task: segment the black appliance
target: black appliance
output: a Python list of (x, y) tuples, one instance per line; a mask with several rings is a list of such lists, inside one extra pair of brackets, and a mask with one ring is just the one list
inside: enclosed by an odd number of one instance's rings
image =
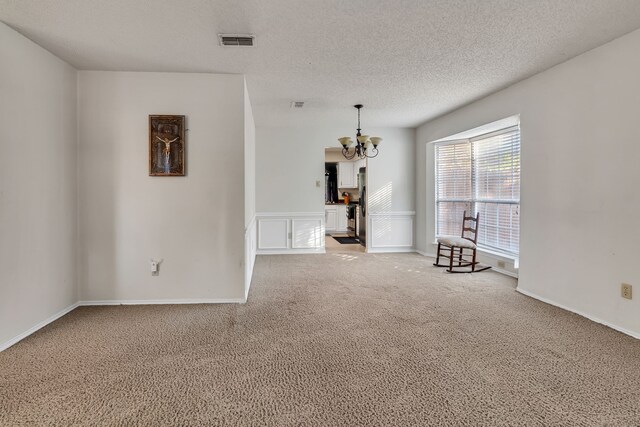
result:
[(350, 204), (346, 206), (347, 226), (347, 235), (351, 237), (356, 237), (356, 204)]
[(366, 180), (366, 166), (359, 169), (358, 179), (359, 193), (359, 204), (358, 233), (358, 237), (360, 241), (361, 245), (366, 246), (366, 213), (367, 203)]
[(337, 170), (337, 163), (325, 163), (325, 203), (338, 203), (338, 193)]

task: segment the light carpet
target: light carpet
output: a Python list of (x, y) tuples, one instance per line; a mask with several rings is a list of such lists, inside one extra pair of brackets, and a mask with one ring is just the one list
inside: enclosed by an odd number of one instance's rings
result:
[(515, 280), (491, 271), (469, 275), (451, 275), (431, 266), (432, 259), (413, 254), (369, 254), (340, 252), (324, 255), (258, 256), (249, 302), (244, 305), (193, 305), (81, 307), (0, 354), (0, 425), (66, 425), (355, 426), (400, 426), (423, 425), (464, 426), (640, 426), (640, 342), (589, 320), (516, 293)]

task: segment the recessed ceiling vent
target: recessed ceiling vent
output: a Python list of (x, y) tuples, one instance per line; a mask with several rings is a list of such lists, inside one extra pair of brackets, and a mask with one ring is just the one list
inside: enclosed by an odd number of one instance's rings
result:
[(233, 47), (251, 47), (255, 46), (255, 35), (249, 34), (218, 34), (220, 46)]
[(303, 108), (304, 104), (304, 101), (292, 101), (291, 104), (291, 108)]

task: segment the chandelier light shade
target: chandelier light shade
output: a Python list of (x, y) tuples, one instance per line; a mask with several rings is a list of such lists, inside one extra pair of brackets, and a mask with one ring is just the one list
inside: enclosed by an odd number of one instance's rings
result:
[(383, 139), (379, 137), (371, 137), (368, 135), (361, 135), (360, 116), (360, 111), (363, 106), (364, 105), (358, 104), (353, 106), (358, 110), (358, 124), (356, 136), (356, 144), (353, 148), (353, 150), (350, 148), (354, 141), (349, 137), (345, 136), (337, 139), (342, 146), (342, 154), (348, 161), (356, 157), (356, 156), (361, 159), (366, 158), (372, 158), (378, 156), (378, 146)]

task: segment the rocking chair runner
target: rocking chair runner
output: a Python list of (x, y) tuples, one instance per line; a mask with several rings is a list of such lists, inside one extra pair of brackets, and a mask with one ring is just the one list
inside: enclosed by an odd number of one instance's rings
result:
[[(478, 212), (476, 217), (467, 217), (465, 210), (463, 214), (462, 230), (461, 237), (451, 236), (442, 236), (437, 239), (438, 243), (437, 255), (436, 262), (433, 264), (438, 267), (448, 267), (446, 271), (452, 273), (469, 273), (478, 272), (490, 269), (491, 265), (477, 269), (476, 265), (480, 263), (476, 261), (477, 235), (480, 214)], [(448, 265), (441, 265), (439, 262), (441, 256), (449, 260)], [(466, 270), (465, 267), (472, 267)]]

